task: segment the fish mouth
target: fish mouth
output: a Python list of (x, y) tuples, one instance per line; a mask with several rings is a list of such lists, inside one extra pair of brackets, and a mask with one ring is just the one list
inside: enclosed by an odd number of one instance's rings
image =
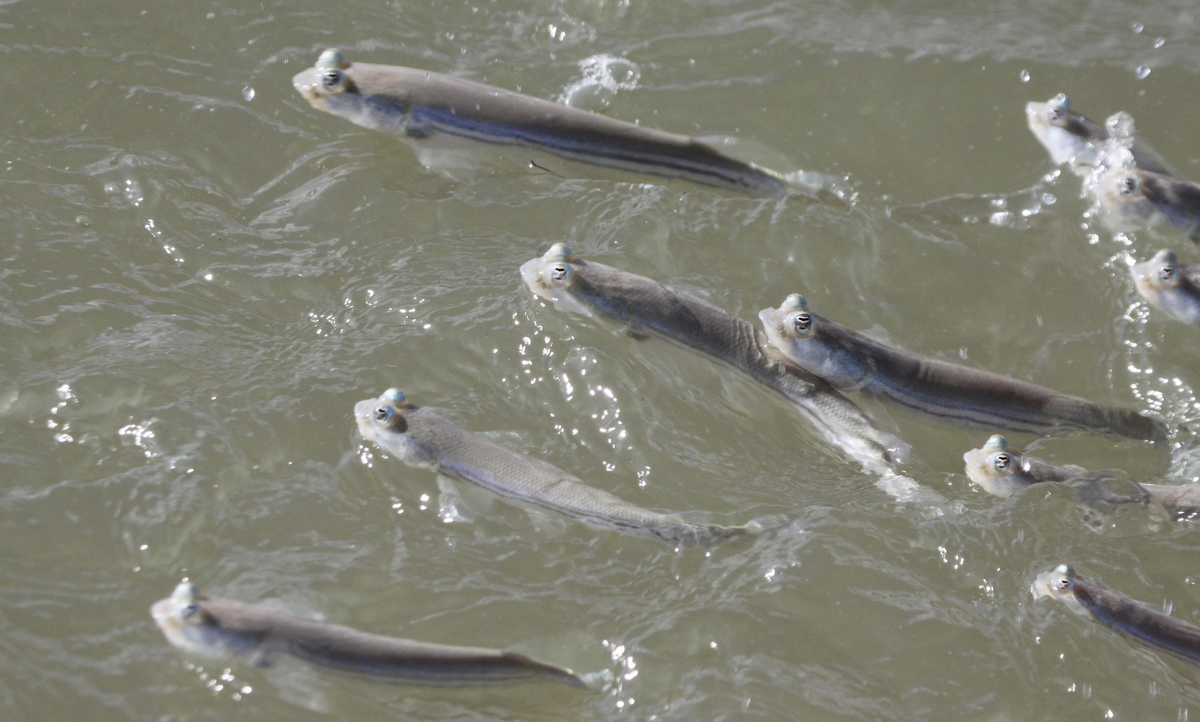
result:
[(537, 296), (549, 301), (555, 300), (552, 291), (544, 286), (541, 280), (542, 276), (541, 270), (542, 258), (537, 258), (526, 262), (520, 266), (519, 272), (522, 279), (528, 289)]
[(354, 408), (354, 417), (361, 435), (365, 438), (373, 438), (374, 434), (374, 428), (372, 420), (376, 399), (368, 399), (357, 402)]
[(1029, 101), (1025, 107), (1025, 111), (1028, 124), (1032, 127), (1045, 125), (1043, 120), (1044, 116), (1044, 111), (1047, 105), (1043, 102)]
[(316, 108), (321, 96), (317, 89), (320, 87), (319, 74), (318, 69), (314, 67), (306, 69), (295, 75), (292, 79), (293, 86), (297, 91), (303, 97), (312, 105)]
[(993, 479), (985, 472), (986, 466), (987, 456), (982, 449), (973, 449), (964, 453), (962, 457), (965, 463), (965, 471), (967, 475), (972, 481), (986, 490), (990, 491), (990, 483)]

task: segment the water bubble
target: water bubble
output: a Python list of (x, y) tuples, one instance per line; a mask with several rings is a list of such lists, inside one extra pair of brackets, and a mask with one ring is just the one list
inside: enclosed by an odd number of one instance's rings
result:
[(246, 101), (251, 101), (255, 96), (256, 92), (254, 88), (250, 86), (243, 87), (242, 94)]
[(1148, 77), (1152, 71), (1150, 67), (1144, 66), (1139, 65), (1135, 70), (1135, 74), (1137, 79), (1142, 80)]
[(1161, 48), (1165, 43), (1165, 38), (1160, 37), (1155, 39), (1153, 46), (1155, 48)]
[(1136, 22), (1131, 25), (1131, 29), (1134, 34), (1140, 34), (1144, 30), (1144, 26), (1141, 22)]
[(1028, 83), (1031, 78), (1030, 74), (1027, 69), (1022, 69), (1019, 74), (1019, 78), (1022, 83)]

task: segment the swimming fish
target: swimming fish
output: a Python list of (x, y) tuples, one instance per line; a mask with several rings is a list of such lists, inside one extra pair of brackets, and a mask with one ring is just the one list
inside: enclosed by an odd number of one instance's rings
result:
[(765, 336), (748, 322), (688, 293), (664, 286), (650, 279), (576, 257), (565, 244), (555, 243), (543, 256), (524, 263), (519, 270), (527, 287), (536, 295), (553, 303), (558, 309), (590, 316), (599, 316), (617, 322), (631, 332), (642, 330), (681, 346), (703, 353), (745, 374), (788, 398), (831, 444), (847, 450), (853, 457), (886, 460), (904, 458), (909, 448), (903, 440), (877, 428), (857, 406), (824, 381), (790, 363), (771, 350)]
[(202, 595), (193, 583), (180, 583), (169, 597), (152, 605), (150, 615), (171, 644), (188, 652), (223, 661), (241, 660), (267, 667), (274, 655), (289, 655), (319, 666), (374, 678), (421, 684), (491, 684), (544, 678), (575, 687), (588, 688), (586, 682), (568, 669), (540, 662), (518, 653), (493, 649), (433, 644), (360, 632), (350, 628), (293, 615), (271, 607)]
[(686, 180), (759, 196), (782, 196), (788, 193), (787, 181), (775, 171), (734, 159), (690, 137), (648, 128), (522, 94), (435, 72), (403, 67), (350, 62), (336, 48), (322, 52), (315, 66), (294, 76), (293, 85), (312, 106), (368, 128), (399, 135), (418, 145), (431, 143), (441, 136), (487, 144), (536, 150), (573, 161), (621, 171)]
[(1046, 596), (1070, 603), (1073, 608), (1085, 610), (1102, 624), (1144, 642), (1200, 663), (1200, 628), (1143, 605), (1119, 594), (1098, 583), (1081, 576), (1069, 565), (1060, 565), (1051, 571), (1038, 574), (1033, 586), (1035, 598)]
[(1005, 436), (992, 435), (982, 448), (969, 450), (963, 456), (968, 477), (986, 491), (996, 496), (1007, 497), (1024, 487), (1035, 483), (1079, 481), (1081, 500), (1115, 503), (1143, 503), (1153, 500), (1170, 512), (1177, 520), (1200, 517), (1200, 483), (1169, 485), (1133, 482), (1124, 471), (1114, 470), (1090, 471), (1075, 465), (1059, 466), (1010, 448)]
[(462, 428), (428, 410), (410, 403), (398, 389), (388, 389), (377, 399), (367, 399), (356, 404), (354, 413), (361, 435), (404, 462), (482, 487), (512, 502), (566, 516), (598, 528), (654, 538), (678, 545), (714, 545), (727, 540), (761, 532), (762, 526), (757, 521), (741, 527), (689, 523), (677, 514), (663, 514), (638, 507), (607, 492), (587, 485), (576, 477), (548, 463), (510, 450)]
[(1200, 267), (1180, 263), (1176, 254), (1172, 250), (1162, 249), (1152, 259), (1132, 266), (1131, 271), (1137, 290), (1141, 296), (1176, 319), (1195, 326), (1200, 326)]
[(770, 343), (793, 362), (824, 379), (840, 391), (861, 391), (938, 421), (958, 425), (1029, 432), (1044, 435), (1072, 429), (1106, 432), (1143, 440), (1166, 440), (1166, 429), (1160, 422), (1131, 410), (1105, 406), (1016, 379), (916, 355), (886, 345), (810, 312), (805, 297), (792, 293), (778, 309), (766, 308), (759, 315)]
[(1200, 243), (1200, 185), (1187, 180), (1134, 167), (1130, 164), (1115, 163), (1111, 166), (1099, 167), (1093, 177), (1085, 182), (1085, 186), (1105, 213), (1104, 221), (1121, 231), (1129, 222), (1147, 226), (1171, 224), (1178, 228), (1196, 243)]
[[(1072, 101), (1065, 95), (1061, 93), (1045, 102), (1029, 102), (1026, 106), (1026, 117), (1029, 128), (1050, 154), (1054, 162), (1061, 165), (1071, 162), (1083, 165), (1095, 165), (1100, 159), (1104, 143), (1112, 137), (1107, 128), (1094, 122), (1072, 109)], [(1137, 139), (1130, 150), (1138, 167), (1144, 170), (1168, 175), (1172, 172), (1158, 159), (1155, 153)]]

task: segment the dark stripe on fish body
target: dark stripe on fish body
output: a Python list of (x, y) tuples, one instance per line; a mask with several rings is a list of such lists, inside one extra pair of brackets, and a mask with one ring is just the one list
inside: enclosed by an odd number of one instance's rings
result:
[(1153, 610), (1119, 594), (1098, 583), (1076, 575), (1073, 577), (1075, 598), (1102, 624), (1156, 646), (1200, 662), (1200, 629), (1183, 621)]

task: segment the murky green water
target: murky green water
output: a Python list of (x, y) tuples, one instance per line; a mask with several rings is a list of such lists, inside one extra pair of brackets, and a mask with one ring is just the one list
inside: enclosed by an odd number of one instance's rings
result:
[[(1151, 310), (1133, 291), (1126, 264), (1168, 244), (1194, 263), (1200, 252), (1169, 229), (1118, 236), (1084, 220), (1078, 179), (1056, 170), (1025, 127), (1023, 103), (1065, 91), (1095, 120), (1123, 108), (1135, 116), (1140, 133), (1185, 175), (1200, 179), (1199, 11), (1190, 3), (909, 3), (901, 5), (667, 1), (150, 3), (31, 0), (0, 6), (0, 45), (7, 67), (0, 135), (0, 717), (7, 719), (550, 719), (1182, 719), (1200, 704), (1200, 678), (1189, 664), (1136, 646), (1028, 590), (1034, 574), (1064, 560), (1129, 595), (1200, 623), (1200, 529), (1139, 508), (1124, 511), (1093, 532), (1066, 489), (1039, 490), (1004, 501), (982, 494), (963, 475), (961, 454), (988, 436), (890, 415), (916, 452), (906, 471), (936, 503), (896, 500), (769, 393), (695, 355), (653, 340), (639, 342), (531, 299), (515, 269), (560, 239), (588, 258), (697, 289), (746, 320), (796, 290), (820, 313), (936, 358), (956, 359), (1108, 403), (1160, 411), (1177, 433), (1173, 459), (1140, 444), (1090, 436), (1011, 440), (1059, 463), (1123, 467), (1137, 479), (1195, 480), (1200, 463), (1187, 428), (1198, 423), (1200, 334)], [(784, 171), (803, 169), (844, 177), (854, 203), (749, 199), (679, 183), (646, 185), (501, 172), (453, 182), (421, 168), (407, 145), (307, 108), (289, 79), (331, 44), (364, 61), (421, 66), (557, 99), (584, 76), (580, 62), (606, 53), (633, 63), (638, 83), (609, 97), (607, 114), (670, 130), (738, 140), (729, 151)], [(748, 547), (677, 551), (651, 541), (532, 520), (523, 510), (498, 503), (468, 523), (440, 519), (436, 479), (359, 443), (351, 405), (394, 385), (462, 424), (649, 508), (706, 510), (723, 523), (782, 513), (790, 525)], [(540, 684), (474, 691), (379, 686), (302, 669), (231, 668), (187, 659), (164, 642), (146, 610), (185, 576), (213, 594), (278, 605), (375, 632), (449, 643), (507, 646), (613, 680), (595, 695)]]

